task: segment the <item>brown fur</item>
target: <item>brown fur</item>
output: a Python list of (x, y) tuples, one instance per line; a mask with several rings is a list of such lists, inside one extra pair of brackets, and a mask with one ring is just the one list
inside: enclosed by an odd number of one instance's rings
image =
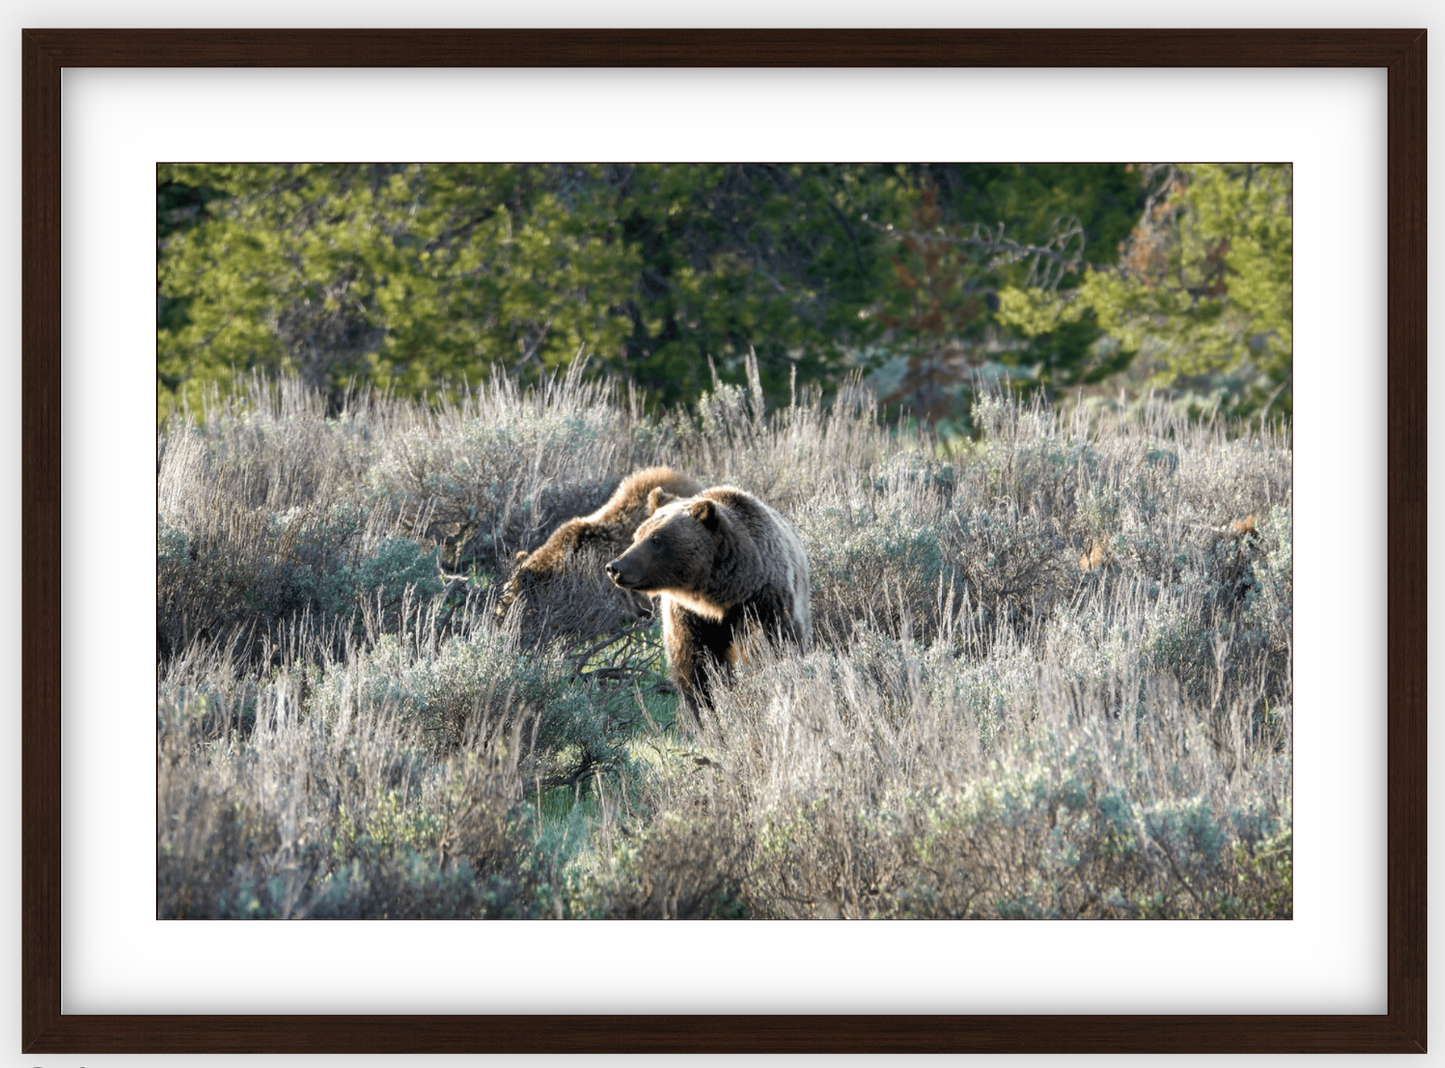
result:
[(740, 642), (746, 630), (789, 643), (804, 651), (811, 647), (812, 631), (808, 564), (799, 536), (789, 522), (759, 499), (739, 489), (722, 485), (682, 499), (660, 488), (650, 494), (651, 517), (638, 528), (630, 548), (606, 568), (614, 583), (626, 590), (661, 596), (665, 645), (671, 677), (695, 714), (710, 706), (709, 667), (727, 676), (739, 657)]
[[(591, 514), (566, 520), (534, 553), (517, 552), (513, 574), (504, 588), (497, 612), (500, 618), (520, 599), (531, 615), (537, 611), (577, 615), (578, 605), (559, 603), (575, 600), (589, 576), (580, 574), (589, 561), (595, 561), (598, 599), (616, 601), (616, 591), (607, 586), (600, 570), (604, 562), (627, 548), (635, 530), (650, 514), (649, 495), (657, 489), (684, 494), (697, 492), (701, 487), (694, 479), (677, 474), (667, 467), (652, 467), (635, 472), (625, 478), (605, 504)], [(634, 614), (644, 614), (651, 608), (645, 597), (627, 596), (617, 606)]]

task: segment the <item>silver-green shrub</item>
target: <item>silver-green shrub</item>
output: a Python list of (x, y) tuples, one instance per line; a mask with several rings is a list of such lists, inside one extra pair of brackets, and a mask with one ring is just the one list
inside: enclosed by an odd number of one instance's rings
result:
[[(650, 916), (1267, 917), (1292, 915), (1292, 506), (1290, 442), (1272, 430), (1194, 423), (1161, 408), (1080, 406), (1066, 414), (1003, 397), (984, 398), (974, 418), (982, 440), (950, 443), (881, 423), (867, 391), (851, 385), (829, 404), (806, 392), (785, 410), (764, 411), (752, 368), (742, 387), (719, 382), (697, 409), (650, 414), (622, 391), (569, 377), (527, 394), (500, 380), (445, 409), (359, 396), (339, 413), (287, 383), (163, 429), (158, 443), (159, 901), (163, 916)], [(805, 657), (750, 652), (705, 734), (694, 733), (664, 678), (657, 623), (633, 622), (587, 641), (528, 644), (495, 623), (486, 603), (513, 550), (535, 546), (564, 518), (596, 508), (626, 472), (649, 462), (757, 492), (796, 523), (809, 553), (817, 644)]]

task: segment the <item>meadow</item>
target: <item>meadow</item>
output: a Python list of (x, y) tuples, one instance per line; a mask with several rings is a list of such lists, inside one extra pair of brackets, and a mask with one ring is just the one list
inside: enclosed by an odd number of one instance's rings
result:
[[(978, 440), (949, 440), (880, 419), (873, 394), (854, 381), (827, 400), (807, 390), (769, 411), (753, 366), (743, 387), (717, 382), (697, 405), (653, 413), (627, 387), (572, 371), (526, 391), (502, 375), (439, 407), (360, 391), (338, 406), (297, 381), (255, 382), (248, 393), (172, 419), (157, 431), (157, 908), (159, 917), (1286, 918), (1292, 916), (1292, 451), (1287, 435), (1268, 425), (1191, 420), (1161, 405), (1049, 407), (1007, 396), (982, 396), (974, 411)], [(578, 585), (576, 610), (538, 620), (494, 611), (515, 551), (535, 549), (562, 520), (596, 509), (629, 471), (654, 464), (754, 492), (794, 521), (811, 561), (816, 644), (803, 658), (756, 650), (700, 731), (667, 681), (657, 622), (623, 617)]]

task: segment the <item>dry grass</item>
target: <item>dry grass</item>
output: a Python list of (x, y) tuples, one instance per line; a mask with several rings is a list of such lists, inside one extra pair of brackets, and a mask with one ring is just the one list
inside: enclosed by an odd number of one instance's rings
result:
[[(575, 374), (524, 394), (503, 379), (440, 411), (380, 397), (357, 396), (338, 417), (296, 383), (256, 387), (244, 402), (213, 404), (203, 421), (174, 421), (159, 437), (158, 911), (161, 916), (658, 916), (1271, 917), (1291, 915), (1291, 452), (1273, 433), (1236, 436), (1153, 409), (1120, 418), (1056, 414), (996, 398), (979, 406), (982, 443), (951, 446), (881, 425), (862, 389), (765, 413), (756, 387), (718, 386), (696, 412), (648, 416), (633, 397)], [(589, 627), (587, 642), (541, 641), (491, 611), (514, 551), (538, 546), (561, 520), (596, 508), (629, 470), (652, 463), (755, 491), (795, 521), (809, 553), (819, 642), (805, 659), (758, 652), (720, 699), (715, 727), (700, 736), (678, 719), (653, 621)]]

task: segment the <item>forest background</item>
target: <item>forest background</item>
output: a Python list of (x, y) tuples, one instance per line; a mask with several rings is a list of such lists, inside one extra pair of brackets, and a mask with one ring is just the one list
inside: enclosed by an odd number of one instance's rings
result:
[(586, 355), (593, 373), (616, 373), (642, 387), (652, 405), (694, 402), (711, 384), (710, 359), (724, 380), (742, 381), (744, 359), (753, 351), (769, 402), (786, 403), (797, 385), (819, 385), (829, 396), (848, 375), (861, 372), (891, 414), (906, 412), (946, 435), (976, 433), (969, 413), (978, 388), (1000, 385), (1051, 400), (1160, 394), (1185, 411), (1287, 421), (1292, 410), (1292, 175), (1289, 165), (1063, 164), (541, 164), (337, 165), (174, 164), (158, 167), (158, 403), (160, 420), (183, 408), (198, 410), (210, 390), (229, 395), (251, 374), (298, 376), (340, 405), (348, 389), (376, 387), (405, 398), (456, 396), (498, 370), (530, 384)]

